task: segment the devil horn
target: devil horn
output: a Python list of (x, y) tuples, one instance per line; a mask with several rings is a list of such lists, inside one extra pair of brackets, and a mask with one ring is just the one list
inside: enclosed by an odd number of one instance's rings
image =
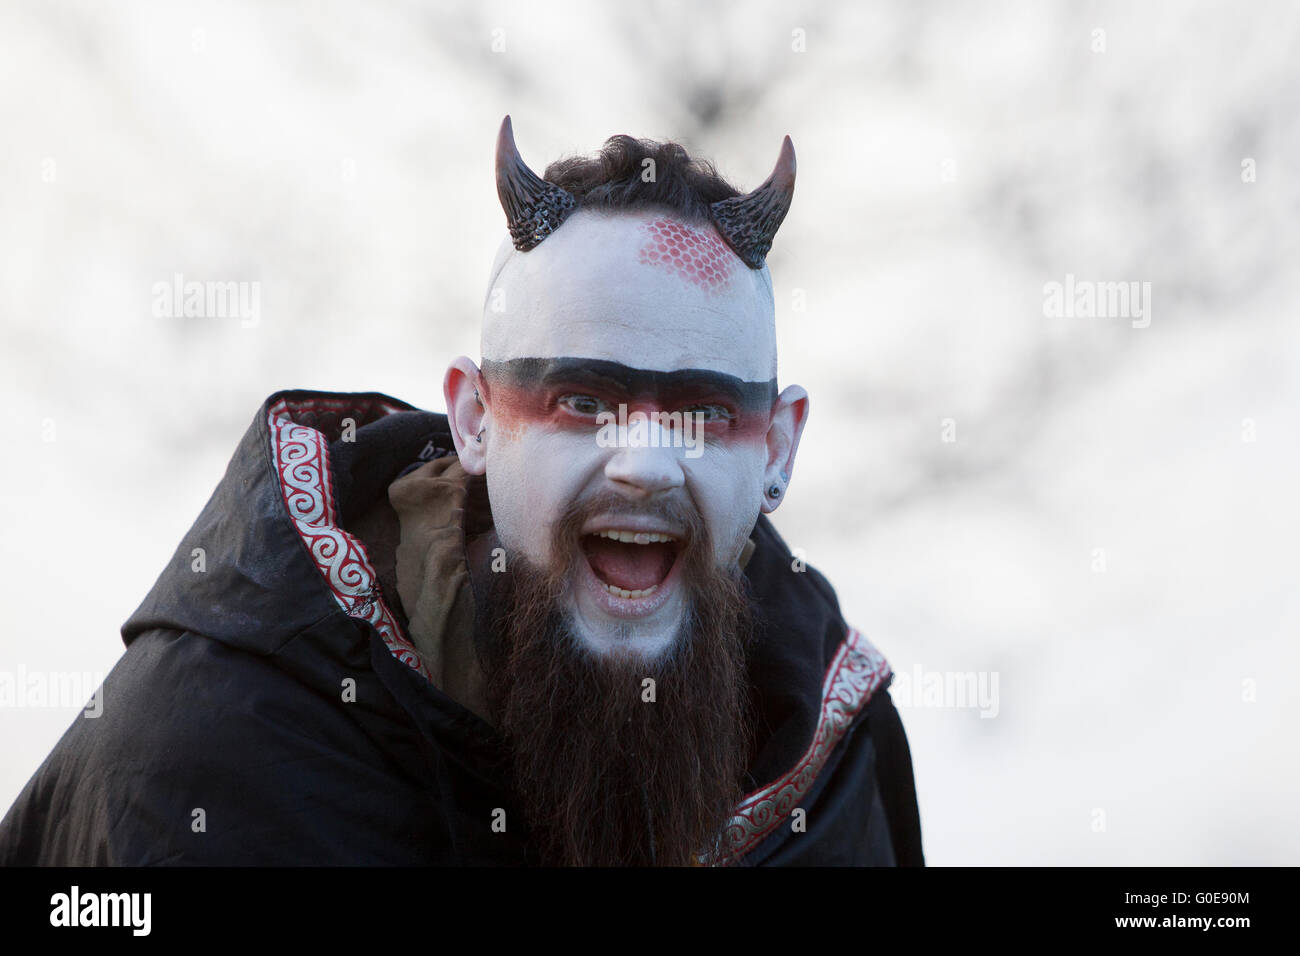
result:
[(796, 170), (795, 152), (789, 135), (784, 138), (776, 165), (772, 173), (764, 183), (748, 194), (719, 201), (711, 205), (712, 216), (720, 234), (746, 265), (753, 269), (761, 269), (776, 233), (791, 206)]
[(496, 154), (496, 179), (499, 198), (506, 215), (510, 234), (516, 249), (525, 252), (535, 247), (554, 231), (576, 207), (576, 200), (569, 192), (540, 178), (523, 162), (515, 143), (510, 116), (506, 114), (499, 132)]

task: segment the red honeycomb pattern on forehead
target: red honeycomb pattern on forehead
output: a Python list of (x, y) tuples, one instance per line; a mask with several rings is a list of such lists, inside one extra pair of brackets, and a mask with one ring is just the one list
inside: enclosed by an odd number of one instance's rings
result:
[(639, 262), (661, 268), (713, 294), (728, 287), (737, 257), (715, 232), (700, 230), (668, 218), (657, 218), (641, 225), (646, 241), (639, 251)]

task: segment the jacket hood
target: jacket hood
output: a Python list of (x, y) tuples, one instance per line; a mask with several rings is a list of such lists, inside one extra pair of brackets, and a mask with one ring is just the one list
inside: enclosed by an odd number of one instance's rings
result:
[[(271, 395), (255, 415), (217, 487), (149, 594), (121, 629), (128, 647), (143, 632), (159, 628), (195, 633), (256, 655), (275, 657), (278, 664), (311, 682), (322, 673), (301, 654), (282, 653), (294, 638), (332, 623), (348, 626), (350, 635), (373, 628), (395, 659), (427, 681), (432, 679), (405, 630), (406, 620), (385, 598), (372, 557), (348, 528), (410, 465), (454, 452), (446, 418), (380, 393), (331, 393), (291, 389)], [(750, 672), (758, 719), (759, 749), (727, 839), (743, 853), (753, 849), (777, 829), (793, 808), (805, 801), (836, 757), (836, 746), (892, 676), (885, 658), (857, 631), (844, 624), (833, 589), (820, 573), (795, 559), (765, 515), (760, 517), (751, 536), (757, 546), (744, 570), (758, 601), (762, 626), (751, 655)], [(312, 651), (347, 658), (357, 652), (345, 642), (315, 643)]]
[(196, 632), (233, 647), (262, 655), (274, 654), (303, 630), (340, 613), (372, 623), (402, 662), (412, 663), (393, 615), (375, 593), (376, 574), (360, 541), (343, 529), (362, 500), (370, 500), (431, 442), (451, 447), (445, 416), (429, 413), (380, 393), (330, 393), (296, 390), (275, 393), (263, 403), (236, 450), (221, 481), (147, 597), (121, 628), (126, 645), (152, 627)]

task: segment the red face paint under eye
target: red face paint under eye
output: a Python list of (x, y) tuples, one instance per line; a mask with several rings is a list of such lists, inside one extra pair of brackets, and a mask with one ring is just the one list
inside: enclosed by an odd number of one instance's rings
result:
[(500, 434), (516, 434), (519, 428), (530, 425), (595, 434), (601, 424), (611, 419), (597, 417), (606, 411), (621, 423), (637, 412), (657, 423), (661, 414), (704, 412), (701, 432), (705, 439), (730, 443), (761, 440), (765, 434), (776, 389), (776, 381), (750, 382), (705, 369), (665, 372), (635, 369), (616, 363), (590, 359), (559, 358), (551, 359), (518, 359), (505, 362), (483, 361), (484, 380), (490, 384), (490, 401)]
[(716, 233), (692, 227), (668, 218), (657, 218), (640, 226), (646, 240), (638, 252), (638, 262), (665, 270), (681, 279), (702, 289), (711, 294), (722, 292), (730, 286), (733, 269), (740, 261)]

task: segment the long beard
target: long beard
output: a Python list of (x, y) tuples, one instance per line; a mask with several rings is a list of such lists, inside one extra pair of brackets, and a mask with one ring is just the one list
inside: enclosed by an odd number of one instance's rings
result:
[(713, 565), (707, 530), (697, 516), (680, 509), (657, 510), (688, 530), (681, 558), (686, 610), (674, 646), (651, 662), (635, 654), (592, 653), (572, 631), (562, 602), (580, 546), (579, 530), (596, 507), (571, 508), (555, 525), (557, 567), (546, 572), (518, 555), (507, 554), (508, 572), (493, 575), (483, 636), (492, 719), (511, 745), (515, 786), (544, 863), (555, 865), (687, 865), (728, 859), (721, 833), (740, 799), (753, 739), (745, 655), (754, 625), (753, 607), (739, 568), (730, 573)]

